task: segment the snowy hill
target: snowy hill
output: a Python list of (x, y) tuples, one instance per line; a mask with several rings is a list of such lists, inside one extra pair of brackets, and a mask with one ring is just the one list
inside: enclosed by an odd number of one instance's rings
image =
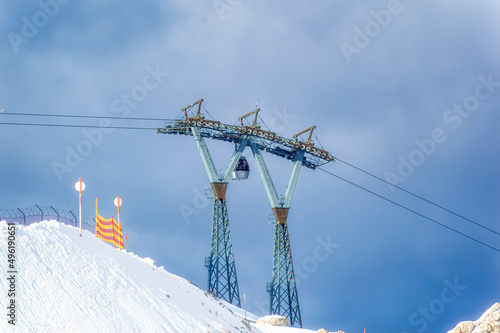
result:
[[(17, 274), (15, 283), (16, 325), (9, 325), (5, 317), (0, 322), (0, 332), (222, 332), (309, 333), (314, 331), (259, 325), (255, 324), (256, 317), (248, 313), (246, 321), (242, 310), (214, 298), (186, 280), (155, 266), (150, 258), (142, 259), (132, 253), (116, 249), (86, 231), (81, 238), (77, 229), (54, 221), (45, 221), (28, 226), (16, 225), (16, 256), (15, 267)], [(7, 250), (7, 222), (0, 222), (1, 289), (6, 295), (11, 283), (5, 278), (8, 265)]]

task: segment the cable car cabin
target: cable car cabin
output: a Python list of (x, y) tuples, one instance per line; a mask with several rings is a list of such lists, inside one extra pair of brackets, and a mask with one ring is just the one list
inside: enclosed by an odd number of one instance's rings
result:
[(232, 180), (244, 180), (248, 179), (249, 173), (249, 166), (248, 162), (244, 156), (242, 156), (237, 163), (235, 169), (232, 174)]

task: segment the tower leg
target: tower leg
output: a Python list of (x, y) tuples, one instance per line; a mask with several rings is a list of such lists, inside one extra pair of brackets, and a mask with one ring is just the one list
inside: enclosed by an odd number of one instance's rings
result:
[(229, 222), (227, 211), (227, 204), (225, 199), (220, 199), (215, 196), (213, 210), (212, 232), (211, 241), (211, 251), (210, 255), (206, 260), (205, 264), (208, 269), (208, 292), (219, 298), (239, 307), (241, 306), (237, 278), (235, 262), (230, 235)]
[(270, 296), (270, 314), (274, 314), (286, 317), (289, 326), (302, 326), (299, 304), (293, 265), (291, 250), (287, 224), (276, 222), (275, 230), (272, 281), (267, 286), (267, 290)]

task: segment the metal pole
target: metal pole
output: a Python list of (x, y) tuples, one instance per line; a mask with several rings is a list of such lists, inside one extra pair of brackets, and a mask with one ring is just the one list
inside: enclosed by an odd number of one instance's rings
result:
[(118, 194), (117, 199), (118, 215), (118, 223), (120, 226), (120, 199)]
[(57, 217), (57, 221), (59, 221), (59, 214), (57, 210), (52, 206), (49, 207), (55, 212)]
[(77, 220), (75, 216), (71, 210), (68, 212), (73, 216), (75, 223), (76, 225), (78, 221)]
[(24, 224), (25, 226), (26, 224), (26, 216), (24, 212), (19, 208), (17, 208), (19, 212), (20, 211), (23, 216)]
[(246, 294), (243, 295), (244, 297), (245, 306), (244, 304), (245, 310), (245, 320), (247, 320), (247, 314), (246, 299)]
[(80, 237), (82, 237), (82, 194), (81, 189), (82, 191), (82, 185), (81, 178), (79, 178), (79, 221)]
[(44, 214), (43, 215), (43, 210), (36, 204), (35, 203), (35, 207), (38, 208), (38, 209), (41, 213), (41, 220), (43, 220)]

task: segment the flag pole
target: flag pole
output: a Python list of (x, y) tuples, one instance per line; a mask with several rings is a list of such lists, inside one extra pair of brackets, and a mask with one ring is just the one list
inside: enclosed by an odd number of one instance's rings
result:
[(117, 228), (118, 226), (121, 234), (122, 234), (121, 239), (120, 251), (121, 250), (123, 250), (123, 236), (122, 225), (120, 219), (120, 203), (121, 199), (120, 199), (119, 195), (115, 198), (114, 203), (116, 207), (117, 205), (118, 215), (118, 221)]
[(98, 225), (98, 198), (96, 198), (96, 202), (95, 219), (96, 226), (95, 233), (95, 237), (97, 237)]
[(117, 204), (118, 210), (118, 223), (120, 226), (120, 199), (118, 194), (117, 199), (118, 206)]
[(245, 310), (245, 320), (247, 320), (247, 316), (246, 301), (246, 294), (242, 295), (244, 296), (244, 300)]

